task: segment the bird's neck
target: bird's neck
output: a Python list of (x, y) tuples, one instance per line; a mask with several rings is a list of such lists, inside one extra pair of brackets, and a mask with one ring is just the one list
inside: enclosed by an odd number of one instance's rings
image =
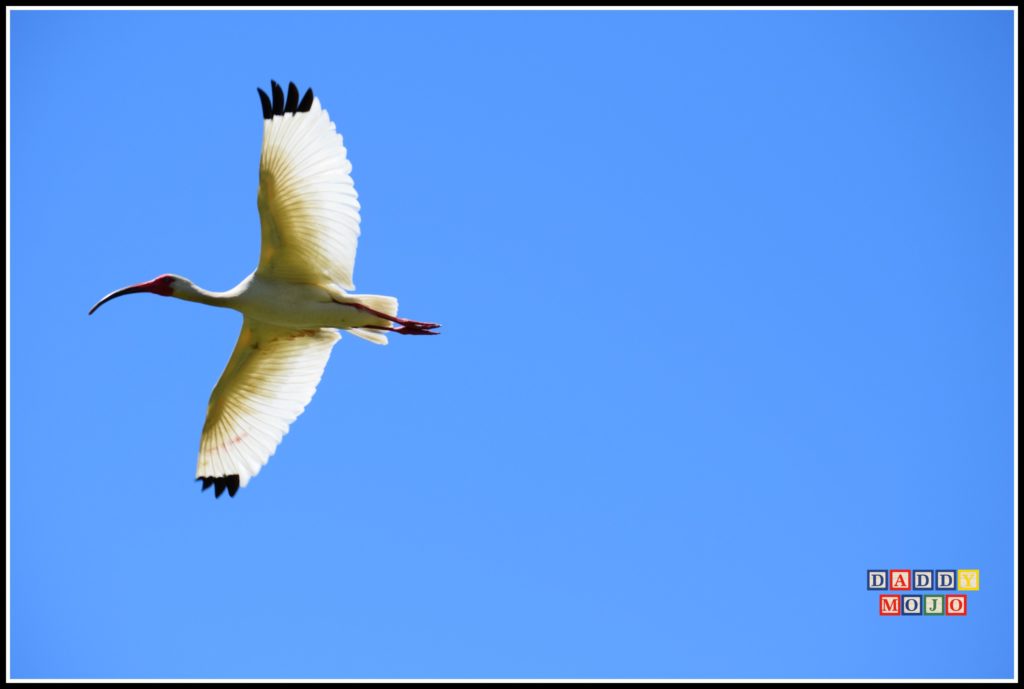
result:
[(226, 292), (215, 292), (202, 288), (197, 285), (190, 283), (176, 286), (173, 296), (180, 299), (218, 307), (233, 307), (236, 296), (235, 290), (230, 290)]

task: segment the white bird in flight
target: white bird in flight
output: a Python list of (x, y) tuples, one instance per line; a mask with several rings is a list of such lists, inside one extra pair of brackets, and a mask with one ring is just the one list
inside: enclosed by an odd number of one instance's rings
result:
[(271, 81), (272, 98), (259, 88), (264, 124), (257, 203), (261, 222), (261, 251), (257, 269), (234, 288), (224, 292), (210, 292), (177, 275), (168, 274), (109, 293), (91, 308), (90, 315), (107, 301), (126, 294), (147, 292), (240, 311), (244, 317), (239, 339), (225, 369), (211, 394), (201, 438), (196, 475), (204, 490), (214, 485), (217, 498), (226, 490), (232, 496), (259, 472), (314, 394), (334, 344), (340, 339), (339, 328), (376, 344), (387, 344), (387, 333), (436, 336), (438, 324), (399, 318), (397, 298), (387, 296), (351, 294), (353, 268), (360, 227), (359, 205), (342, 137), (310, 88), (300, 100), (296, 85), (289, 83), (287, 98), (278, 83)]

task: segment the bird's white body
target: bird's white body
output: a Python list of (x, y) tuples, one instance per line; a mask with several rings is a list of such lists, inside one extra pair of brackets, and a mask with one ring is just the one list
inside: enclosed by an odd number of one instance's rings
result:
[(275, 450), (291, 424), (311, 400), (341, 329), (376, 344), (387, 344), (387, 333), (434, 335), (437, 325), (397, 317), (398, 300), (388, 296), (353, 294), (352, 274), (360, 228), (360, 208), (342, 138), (310, 89), (300, 102), (295, 85), (290, 83), (286, 102), (282, 89), (272, 81), (273, 101), (259, 89), (265, 119), (257, 201), (261, 226), (261, 253), (257, 269), (233, 288), (224, 292), (210, 292), (177, 275), (166, 275), (110, 293), (94, 306), (90, 314), (109, 299), (135, 292), (148, 292), (240, 311), (244, 316), (241, 333), (226, 367), (209, 400), (196, 473), (206, 488), (215, 484), (217, 497), (226, 489), (232, 495), (258, 473)]
[(338, 289), (263, 276), (253, 273), (232, 289), (220, 293), (206, 291), (186, 281), (177, 298), (235, 310), (252, 319), (286, 328), (305, 329), (326, 327), (344, 329), (362, 328), (376, 326), (386, 327), (379, 318), (352, 306), (367, 301), (373, 302), (386, 297), (350, 294)]

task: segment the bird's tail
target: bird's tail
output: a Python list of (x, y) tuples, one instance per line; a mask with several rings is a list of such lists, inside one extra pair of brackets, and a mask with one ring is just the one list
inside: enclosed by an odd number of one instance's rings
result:
[[(367, 307), (393, 317), (397, 316), (398, 308), (398, 301), (395, 297), (378, 295), (347, 295), (351, 299), (355, 299)], [(386, 345), (388, 341), (386, 332), (375, 328), (352, 328), (347, 331), (361, 338), (377, 344)], [(393, 326), (392, 322), (382, 318), (375, 318), (369, 325), (389, 328)]]

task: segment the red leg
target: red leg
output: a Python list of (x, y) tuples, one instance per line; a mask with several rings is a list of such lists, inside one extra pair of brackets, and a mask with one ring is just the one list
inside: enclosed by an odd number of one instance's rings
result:
[(372, 329), (406, 335), (439, 335), (440, 333), (433, 330), (410, 325), (403, 325), (397, 328), (369, 325), (371, 326), (360, 326), (364, 328)]
[(350, 302), (341, 302), (335, 299), (336, 303), (346, 305), (399, 325), (399, 328), (386, 328), (378, 326), (363, 326), (394, 332), (401, 334), (422, 335), (436, 335), (441, 333), (434, 332), (430, 332), (434, 329), (441, 328), (440, 324), (416, 321), (389, 315), (371, 308), (363, 304)]

